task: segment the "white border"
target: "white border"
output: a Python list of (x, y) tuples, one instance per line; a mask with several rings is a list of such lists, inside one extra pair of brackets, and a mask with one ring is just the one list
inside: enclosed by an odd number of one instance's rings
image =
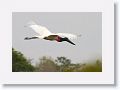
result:
[[(18, 0), (2, 0), (4, 1), (0, 1), (0, 12), (1, 10), (0, 19), (0, 39), (1, 43), (0, 52), (1, 56), (0, 57), (0, 73), (1, 71), (0, 79), (1, 83), (6, 84), (114, 84), (114, 5), (113, 0)], [(12, 55), (11, 51), (12, 43), (12, 12), (102, 12), (102, 61), (103, 71), (101, 72), (75, 72), (43, 72), (12, 72)]]

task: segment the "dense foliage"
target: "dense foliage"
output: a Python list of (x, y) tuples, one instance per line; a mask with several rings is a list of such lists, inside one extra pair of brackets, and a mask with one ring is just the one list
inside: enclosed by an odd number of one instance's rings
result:
[(12, 49), (12, 71), (15, 72), (33, 72), (35, 69), (28, 60), (24, 57), (22, 53), (17, 51), (14, 49)]
[(102, 64), (101, 60), (95, 60), (91, 62), (87, 63), (72, 63), (71, 60), (65, 57), (58, 57), (55, 59), (54, 59), (51, 57), (43, 56), (43, 57), (39, 59), (39, 63), (38, 61), (34, 67), (29, 60), (25, 58), (23, 54), (22, 53), (17, 51), (14, 49), (12, 49), (12, 71), (15, 72), (102, 72)]

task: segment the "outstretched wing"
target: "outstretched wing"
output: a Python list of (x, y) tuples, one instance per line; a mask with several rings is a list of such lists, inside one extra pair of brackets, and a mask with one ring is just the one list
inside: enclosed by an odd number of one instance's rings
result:
[(77, 35), (66, 33), (57, 33), (55, 34), (62, 37), (66, 37), (70, 39), (76, 39), (82, 35)]
[(30, 22), (29, 21), (28, 26), (31, 28), (37, 33), (41, 36), (47, 36), (51, 35), (51, 33), (46, 27), (39, 25), (38, 25), (34, 22)]

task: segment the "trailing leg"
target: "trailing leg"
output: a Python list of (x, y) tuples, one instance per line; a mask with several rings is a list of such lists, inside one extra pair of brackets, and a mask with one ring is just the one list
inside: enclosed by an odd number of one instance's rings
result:
[(24, 40), (36, 39), (39, 37), (25, 37)]

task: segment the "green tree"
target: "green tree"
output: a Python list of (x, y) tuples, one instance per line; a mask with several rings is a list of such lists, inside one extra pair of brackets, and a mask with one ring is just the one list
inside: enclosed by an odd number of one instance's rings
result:
[(12, 49), (12, 71), (15, 72), (33, 72), (34, 71), (34, 67), (31, 65), (30, 61), (27, 60), (21, 52), (17, 51), (13, 48)]
[(79, 71), (82, 72), (102, 72), (102, 62), (99, 60), (97, 60), (92, 63), (87, 63), (81, 67)]
[(71, 64), (71, 60), (66, 58), (67, 57), (57, 57), (57, 59), (55, 60), (57, 64), (58, 66), (59, 64), (59, 71), (62, 72), (63, 70), (63, 72), (68, 70), (69, 65)]
[(43, 72), (57, 72), (58, 70), (58, 68), (54, 61), (54, 59), (50, 57), (43, 56), (43, 57), (38, 60), (40, 60), (39, 63), (36, 64), (36, 71)]

